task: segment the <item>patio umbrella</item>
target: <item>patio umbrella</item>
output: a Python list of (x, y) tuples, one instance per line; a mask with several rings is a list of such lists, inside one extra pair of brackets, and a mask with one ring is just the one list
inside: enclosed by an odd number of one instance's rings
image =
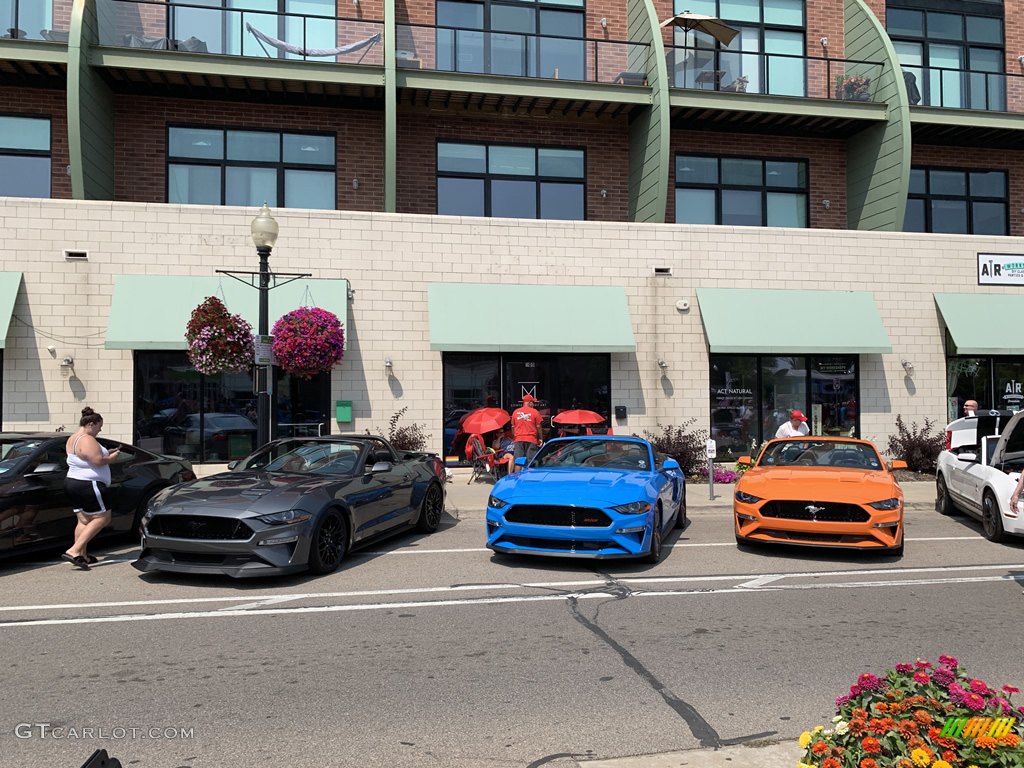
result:
[(553, 417), (552, 422), (556, 424), (573, 425), (580, 425), (599, 424), (606, 420), (601, 414), (588, 410), (582, 410), (578, 409), (564, 411)]
[(504, 409), (492, 407), (483, 407), (475, 410), (466, 415), (462, 421), (461, 426), (462, 431), (471, 434), (482, 434), (501, 429), (511, 421), (511, 417)]
[(728, 45), (738, 34), (738, 30), (731, 27), (716, 17), (685, 11), (663, 21), (660, 26), (664, 27), (672, 25), (677, 26), (687, 31), (698, 31), (707, 34), (724, 45)]

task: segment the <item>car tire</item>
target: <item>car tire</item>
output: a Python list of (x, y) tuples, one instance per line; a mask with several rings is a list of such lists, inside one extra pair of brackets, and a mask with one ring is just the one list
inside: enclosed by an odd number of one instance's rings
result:
[(646, 563), (654, 565), (660, 562), (662, 554), (662, 541), (663, 537), (662, 530), (662, 511), (660, 505), (656, 512), (654, 522), (652, 529), (650, 550), (644, 559)]
[(680, 529), (684, 529), (688, 523), (686, 503), (686, 495), (684, 487), (678, 512), (676, 517), (675, 528)]
[(936, 480), (936, 511), (940, 514), (946, 516), (952, 516), (957, 514), (957, 510), (951, 499), (946, 482), (943, 476), (939, 474)]
[(308, 568), (311, 573), (319, 575), (330, 573), (336, 570), (340, 565), (347, 550), (348, 540), (348, 530), (346, 521), (338, 509), (330, 509), (323, 513), (319, 522), (316, 527), (311, 539), (308, 560)]
[(984, 492), (982, 503), (982, 521), (983, 531), (985, 538), (992, 542), (997, 543), (1005, 541), (1007, 537), (1002, 524), (1001, 515), (998, 504), (994, 495), (989, 489)]
[(902, 558), (904, 554), (905, 550), (905, 533), (904, 533), (899, 546), (888, 551), (890, 554), (896, 557)]
[(437, 531), (444, 512), (444, 495), (438, 483), (431, 483), (427, 489), (422, 500), (416, 524), (417, 531), (429, 534)]

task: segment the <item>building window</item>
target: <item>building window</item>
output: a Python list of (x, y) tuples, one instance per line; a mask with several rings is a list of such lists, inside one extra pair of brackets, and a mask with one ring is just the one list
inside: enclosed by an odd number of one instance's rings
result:
[(438, 70), (577, 80), (586, 80), (586, 62), (584, 38), (584, 0), (561, 0), (513, 2), (460, 2), (456, 0), (438, 0), (436, 7), (436, 61)]
[(964, 415), (962, 409), (964, 402), (969, 399), (977, 400), (981, 411), (991, 409), (1017, 411), (1024, 409), (1024, 358), (1017, 356), (970, 357), (950, 356), (947, 360), (947, 417), (950, 422)]
[(2, 38), (43, 40), (48, 38), (43, 34), (52, 32), (53, 22), (53, 2), (41, 2), (37, 0), (0, 0), (0, 29), (3, 33)]
[(0, 196), (40, 198), (49, 198), (51, 194), (51, 120), (46, 118), (0, 115)]
[(677, 155), (675, 166), (675, 223), (736, 225), (741, 226), (808, 227), (807, 161), (798, 160), (766, 159), (688, 155)]
[(733, 459), (741, 455), (753, 453), (758, 445), (773, 438), (780, 425), (787, 421), (790, 410), (799, 409), (808, 416), (810, 434), (857, 436), (859, 429), (859, 390), (858, 359), (856, 355), (782, 356), (736, 355), (711, 355), (710, 387), (711, 437), (716, 440), (719, 455)]
[[(253, 379), (250, 373), (227, 373), (214, 376), (201, 375), (191, 366), (184, 351), (144, 352), (135, 352), (135, 430), (133, 442), (143, 448), (162, 453), (178, 455), (200, 462), (223, 462), (245, 457), (257, 447), (256, 400), (253, 394)], [(299, 379), (276, 369), (271, 406), (271, 438), (315, 436), (330, 433), (327, 411), (330, 388), (330, 374), (321, 374), (309, 380)]]
[(336, 61), (336, 56), (308, 57), (266, 46), (245, 28), (247, 24), (272, 37), (304, 49), (329, 49), (339, 44), (336, 0), (260, 0), (242, 3), (237, 0), (170, 0), (173, 9), (168, 18), (168, 39), (174, 41), (193, 41), (192, 50), (219, 54), (313, 60)]
[(273, 207), (323, 209), (336, 209), (335, 136), (322, 134), (304, 134), (216, 128), (170, 127), (168, 131), (168, 203), (256, 206), (266, 202)]
[(583, 149), (439, 142), (437, 146), (437, 214), (496, 217), (581, 220), (585, 219), (585, 162)]
[(676, 87), (712, 89), (799, 96), (806, 96), (805, 23), (804, 0), (674, 0), (675, 14), (686, 11), (718, 17), (737, 30), (739, 34), (726, 46), (705, 33), (676, 28), (674, 50), (671, 64), (673, 69), (672, 82)]
[(971, 2), (971, 13), (963, 13), (959, 3), (937, 10), (933, 1), (902, 0), (887, 7), (886, 26), (905, 74), (911, 101), (922, 105), (1002, 111), (1006, 110), (1006, 76), (1004, 72), (1004, 39), (1002, 2), (988, 5)]
[(904, 231), (913, 232), (997, 235), (1008, 235), (1008, 177), (1006, 171), (978, 170), (964, 170), (944, 168), (912, 168), (904, 226)]

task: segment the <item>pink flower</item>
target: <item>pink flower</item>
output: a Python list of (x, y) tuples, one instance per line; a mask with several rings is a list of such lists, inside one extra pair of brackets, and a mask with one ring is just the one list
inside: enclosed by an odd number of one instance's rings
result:
[(982, 694), (988, 694), (989, 690), (988, 686), (982, 680), (978, 679), (972, 679), (970, 682), (970, 686), (971, 690), (975, 693)]
[(1002, 686), (1002, 691), (1010, 695), (1021, 692), (1019, 688), (1007, 685)]
[(919, 669), (928, 669), (933, 666), (930, 662), (918, 659), (915, 663), (915, 666)]
[(859, 676), (857, 685), (863, 690), (873, 691), (884, 688), (886, 685), (885, 681), (871, 673), (864, 673)]
[(914, 673), (913, 678), (917, 683), (926, 684), (931, 681), (929, 675), (925, 672), (920, 670)]
[(963, 704), (973, 710), (979, 710), (984, 708), (986, 704), (984, 697), (974, 692), (970, 692), (965, 694), (963, 698)]
[(1013, 710), (1011, 705), (1005, 698), (999, 697), (992, 697), (987, 703), (988, 706), (998, 707), (1004, 715), (1010, 715)]
[(938, 657), (939, 663), (951, 669), (951, 670), (955, 670), (958, 666), (958, 659), (955, 657), (945, 655), (941, 655)]
[(850, 686), (850, 694), (853, 696), (861, 695), (860, 694), (862, 691), (858, 685), (855, 684)]
[(904, 674), (910, 673), (914, 671), (914, 667), (912, 664), (902, 663), (896, 663), (895, 668), (896, 672)]
[(936, 683), (944, 687), (947, 687), (955, 681), (955, 675), (951, 670), (945, 667), (938, 667), (933, 673), (931, 679)]
[(837, 697), (835, 701), (835, 705), (837, 709), (841, 708), (847, 703), (853, 699), (853, 696), (849, 694), (844, 694), (844, 695)]

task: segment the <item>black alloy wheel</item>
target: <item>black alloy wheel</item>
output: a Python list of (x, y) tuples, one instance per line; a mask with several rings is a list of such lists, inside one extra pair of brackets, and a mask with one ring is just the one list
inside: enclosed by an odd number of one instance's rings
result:
[(656, 512), (652, 531), (650, 549), (648, 554), (645, 558), (645, 562), (649, 564), (656, 564), (660, 562), (662, 551), (662, 512), (660, 504)]
[(1007, 538), (1002, 524), (1000, 511), (994, 495), (990, 490), (986, 490), (983, 497), (982, 510), (982, 520), (984, 535), (990, 541), (997, 543), (1004, 541)]
[(687, 524), (686, 494), (684, 486), (682, 497), (676, 519), (675, 526), (676, 529), (684, 529)]
[(418, 531), (424, 533), (434, 533), (438, 529), (444, 510), (444, 495), (440, 487), (435, 483), (431, 483), (427, 490), (421, 503), (420, 510), (416, 525)]
[(950, 516), (956, 514), (956, 509), (950, 496), (946, 482), (943, 476), (939, 474), (936, 481), (936, 511), (943, 515)]
[(342, 561), (347, 547), (347, 526), (342, 516), (338, 510), (332, 509), (325, 512), (314, 533), (310, 548), (308, 565), (311, 572), (315, 574), (325, 574), (335, 571)]

